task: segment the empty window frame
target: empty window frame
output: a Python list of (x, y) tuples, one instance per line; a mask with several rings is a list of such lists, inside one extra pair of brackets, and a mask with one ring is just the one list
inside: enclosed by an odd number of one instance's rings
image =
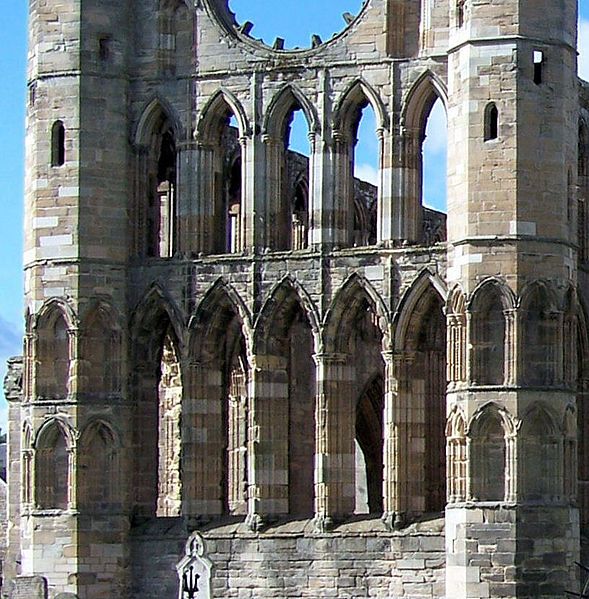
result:
[(495, 140), (498, 138), (499, 128), (499, 112), (496, 104), (492, 102), (487, 105), (485, 109), (484, 120), (484, 140), (487, 141)]
[(60, 119), (53, 124), (51, 134), (51, 166), (57, 167), (65, 164), (65, 128), (64, 124)]

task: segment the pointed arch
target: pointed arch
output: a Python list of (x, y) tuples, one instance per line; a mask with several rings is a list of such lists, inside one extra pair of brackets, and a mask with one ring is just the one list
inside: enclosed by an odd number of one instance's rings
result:
[(468, 432), (471, 445), (471, 487), (470, 491), (474, 501), (504, 501), (508, 495), (507, 482), (511, 477), (507, 470), (507, 437), (512, 436), (515, 428), (512, 420), (505, 410), (501, 409), (495, 404), (489, 403), (482, 407), (474, 414), (469, 423)]
[(442, 510), (446, 501), (446, 443), (445, 436), (446, 410), (446, 323), (443, 310), (446, 299), (446, 292), (440, 280), (425, 269), (419, 275), (403, 296), (395, 314), (394, 352), (399, 358), (397, 369), (399, 411), (407, 409), (408, 443), (412, 471), (423, 472), (423, 480), (407, 482), (415, 488), (412, 494), (420, 497), (420, 511), (437, 512)]
[(34, 436), (33, 446), (34, 450), (44, 446), (51, 437), (53, 435), (57, 433), (63, 436), (68, 450), (72, 450), (76, 447), (78, 435), (71, 425), (62, 418), (58, 417), (51, 417), (44, 420), (44, 421), (37, 429)]
[(294, 110), (300, 109), (303, 113), (307, 122), (309, 132), (317, 134), (320, 133), (320, 124), (317, 112), (313, 105), (296, 85), (292, 83), (288, 83), (274, 95), (269, 105), (264, 118), (262, 131), (267, 134), (277, 138), (284, 138), (284, 124), (289, 114)]
[[(162, 316), (168, 321), (182, 349), (184, 345), (184, 317), (174, 301), (159, 283), (153, 283), (148, 289), (134, 309), (131, 315), (129, 328), (134, 347), (137, 347), (137, 342), (140, 337), (150, 337), (157, 331), (163, 334), (161, 323)], [(167, 322), (164, 328), (168, 327)]]
[[(31, 423), (27, 420), (22, 423), (21, 436), (21, 454), (22, 460), (21, 483), (21, 497), (23, 505), (29, 505), (32, 501), (33, 496), (32, 483), (33, 448), (33, 432)], [(3, 478), (6, 479), (6, 471)]]
[(33, 445), (33, 432), (31, 423), (27, 420), (25, 420), (22, 425), (21, 434), (21, 449), (26, 450), (32, 449)]
[(389, 126), (388, 114), (385, 105), (377, 91), (363, 79), (358, 79), (349, 85), (347, 89), (342, 95), (336, 106), (334, 113), (334, 130), (343, 133), (350, 128), (355, 127), (357, 118), (357, 112), (369, 103), (376, 114), (377, 129), (383, 130), (387, 130)]
[[(248, 474), (246, 459), (248, 449), (249, 385), (252, 359), (251, 352), (251, 319), (242, 297), (221, 277), (205, 293), (189, 322), (189, 352), (190, 366), (187, 379), (188, 391), (182, 406), (182, 431), (186, 439), (183, 444), (183, 483), (186, 511), (191, 514), (241, 515), (246, 513)], [(191, 435), (191, 430), (203, 431), (199, 436)]]
[(425, 70), (417, 79), (408, 92), (404, 100), (401, 119), (401, 123), (404, 129), (408, 131), (419, 131), (422, 141), (425, 135), (425, 129), (428, 117), (434, 104), (440, 98), (447, 112), (448, 102), (448, 94), (445, 84), (430, 70)]
[(446, 303), (447, 293), (444, 282), (437, 276), (432, 274), (427, 268), (420, 272), (415, 280), (402, 296), (397, 308), (393, 319), (394, 333), (394, 347), (399, 350), (408, 348), (408, 340), (411, 336), (412, 330), (426, 313), (432, 301), (436, 301), (442, 306)]
[[(162, 495), (161, 491), (170, 480), (176, 481), (179, 465), (175, 463), (163, 463), (160, 450), (163, 446), (162, 429), (168, 415), (166, 399), (175, 406), (182, 394), (184, 334), (183, 320), (173, 301), (169, 298), (162, 287), (155, 283), (151, 287), (142, 301), (134, 310), (131, 318), (130, 337), (131, 361), (129, 371), (131, 375), (129, 388), (132, 396), (134, 409), (133, 422), (134, 429), (132, 439), (135, 477), (130, 486), (138, 513), (151, 516), (161, 514)], [(166, 447), (170, 454), (179, 455), (179, 447)], [(175, 485), (175, 492), (179, 492), (179, 486)]]
[(451, 385), (461, 382), (466, 382), (467, 378), (466, 370), (467, 354), (467, 328), (466, 305), (466, 296), (461, 287), (457, 284), (448, 295), (448, 299), (446, 303), (447, 331), (447, 351), (448, 373), (448, 383)]
[(58, 312), (64, 319), (68, 330), (73, 331), (79, 326), (79, 319), (75, 311), (69, 303), (60, 298), (51, 298), (43, 303), (37, 313), (32, 316), (32, 326), (33, 330), (37, 329), (41, 321), (52, 318)]
[(354, 318), (361, 312), (369, 312), (374, 326), (382, 338), (383, 349), (389, 348), (391, 340), (391, 321), (389, 312), (379, 294), (368, 281), (357, 273), (352, 273), (337, 291), (324, 318), (324, 351), (328, 353), (347, 353)]
[(238, 328), (244, 339), (248, 353), (250, 355), (253, 341), (251, 317), (248, 308), (238, 292), (223, 279), (219, 278), (206, 292), (190, 319), (188, 328), (190, 337), (188, 343), (192, 359), (201, 359), (206, 355), (214, 355), (218, 348), (219, 339), (227, 332), (227, 326), (229, 321), (235, 318), (239, 321)]
[(135, 147), (145, 147), (149, 145), (154, 131), (157, 130), (161, 122), (169, 122), (176, 140), (180, 140), (186, 137), (182, 126), (180, 117), (172, 104), (166, 99), (159, 95), (155, 95), (151, 100), (146, 103), (135, 126), (134, 133), (132, 137)]
[(37, 432), (34, 445), (35, 451), (35, 504), (42, 509), (57, 509), (64, 510), (68, 508), (69, 502), (70, 473), (71, 471), (70, 462), (75, 442), (75, 434), (69, 425), (64, 421), (58, 418), (50, 418), (43, 423)]
[(220, 130), (221, 122), (231, 114), (235, 117), (238, 126), (239, 136), (244, 137), (251, 134), (251, 129), (247, 115), (241, 103), (233, 93), (225, 89), (220, 89), (211, 96), (202, 109), (200, 115), (197, 128), (197, 134), (199, 139), (205, 143), (215, 139), (220, 135)]
[(178, 250), (178, 229), (177, 208), (181, 192), (178, 174), (178, 142), (186, 137), (180, 119), (170, 103), (159, 97), (155, 97), (146, 107), (138, 121), (134, 137), (136, 153), (136, 177), (132, 210), (133, 238), (134, 250), (137, 255), (142, 256), (169, 258)]
[[(284, 471), (287, 477), (277, 474), (276, 496), (284, 498), (280, 511), (301, 517), (312, 517), (313, 511), (315, 436), (313, 423), (315, 414), (316, 370), (313, 358), (319, 345), (317, 315), (310, 300), (296, 280), (288, 276), (275, 285), (267, 298), (255, 323), (254, 340), (254, 350), (257, 368), (254, 374), (254, 384), (259, 385), (260, 395), (256, 397), (257, 406), (267, 405), (266, 411), (273, 415), (269, 418), (260, 410), (255, 416), (260, 424), (260, 437), (268, 449), (268, 455), (261, 459), (265, 462), (271, 454), (277, 472)], [(277, 394), (266, 391), (274, 388), (282, 390)]]
[(555, 312), (559, 310), (562, 302), (559, 299), (559, 295), (550, 282), (541, 280), (539, 281), (534, 281), (526, 285), (521, 292), (518, 304), (518, 308), (524, 310), (529, 309), (530, 304), (539, 298), (545, 307), (549, 311)]
[(256, 320), (254, 331), (254, 353), (263, 352), (271, 336), (279, 334), (276, 327), (285, 326), (290, 320), (294, 312), (299, 308), (304, 315), (307, 322), (313, 333), (314, 349), (317, 353), (321, 345), (320, 336), (319, 316), (313, 301), (305, 290), (295, 278), (287, 275), (272, 288)]
[(58, 299), (52, 299), (44, 304), (36, 316), (34, 328), (35, 336), (35, 363), (34, 367), (35, 395), (42, 398), (66, 398), (70, 390), (70, 367), (72, 359), (72, 348), (78, 328), (78, 321), (68, 304)]
[[(242, 141), (251, 135), (251, 129), (244, 108), (236, 96), (224, 89), (219, 89), (205, 104), (200, 111), (196, 132), (196, 138), (199, 144), (198, 158), (199, 162), (197, 183), (199, 191), (199, 215), (196, 220), (196, 244), (199, 250), (208, 254), (240, 253), (244, 248), (246, 229), (246, 185), (247, 161), (243, 155)], [(237, 128), (231, 124), (231, 117), (235, 117)]]

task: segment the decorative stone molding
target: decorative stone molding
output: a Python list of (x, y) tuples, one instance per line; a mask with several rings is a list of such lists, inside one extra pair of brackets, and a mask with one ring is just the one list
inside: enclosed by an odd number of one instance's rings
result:
[(176, 567), (179, 579), (179, 588), (178, 599), (208, 599), (212, 596), (211, 591), (211, 579), (212, 563), (206, 555), (206, 548), (204, 539), (199, 532), (195, 531), (190, 536), (185, 547), (185, 555)]

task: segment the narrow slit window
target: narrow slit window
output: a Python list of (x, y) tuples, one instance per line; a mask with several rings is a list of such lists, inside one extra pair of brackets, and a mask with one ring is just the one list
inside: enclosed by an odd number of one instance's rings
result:
[(62, 166), (65, 162), (65, 128), (63, 122), (58, 120), (54, 124), (52, 128), (51, 166)]
[(458, 0), (456, 4), (457, 26), (458, 28), (462, 28), (464, 24), (465, 18), (465, 0)]
[(543, 80), (543, 75), (544, 53), (541, 51), (536, 50), (533, 52), (534, 74), (534, 82), (537, 86), (541, 84)]
[(484, 140), (487, 141), (498, 139), (499, 113), (497, 107), (494, 103), (490, 103), (485, 109)]
[(99, 38), (98, 42), (99, 58), (101, 62), (109, 62), (111, 58), (111, 38), (108, 36), (104, 36)]

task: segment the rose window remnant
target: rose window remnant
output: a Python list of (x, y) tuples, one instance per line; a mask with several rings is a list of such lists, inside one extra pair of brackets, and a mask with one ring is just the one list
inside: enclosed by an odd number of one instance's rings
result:
[(316, 47), (336, 36), (350, 25), (362, 11), (366, 3), (361, 0), (349, 0), (333, 2), (317, 2), (313, 0), (286, 0), (281, 3), (279, 12), (275, 10), (276, 5), (270, 0), (259, 0), (253, 3), (249, 0), (229, 0), (229, 8), (234, 14), (241, 32), (277, 50), (300, 50)]

